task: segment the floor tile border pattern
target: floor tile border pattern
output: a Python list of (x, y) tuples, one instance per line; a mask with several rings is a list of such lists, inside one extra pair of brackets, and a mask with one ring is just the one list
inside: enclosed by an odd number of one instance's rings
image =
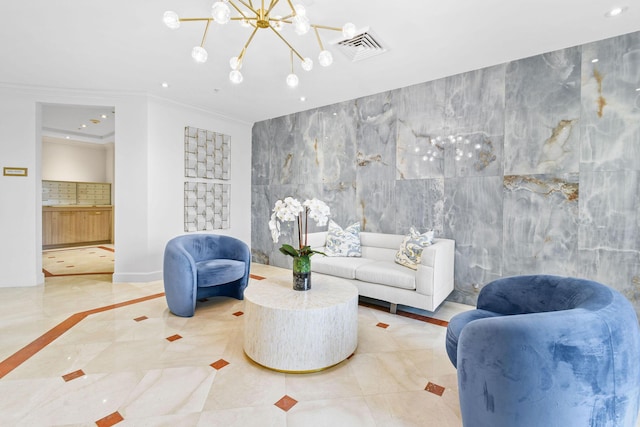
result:
[[(0, 363), (0, 379), (18, 367), (23, 363), (81, 321), (90, 315), (134, 304), (165, 296), (165, 292), (151, 295), (106, 306), (73, 314), (68, 318), (45, 333), (38, 338), (9, 357)], [(449, 325), (447, 321), (398, 310), (396, 314), (397, 315), (445, 327)], [(385, 307), (380, 306), (370, 303), (360, 301), (358, 305), (378, 310), (386, 311)], [(262, 280), (266, 278), (251, 274), (251, 278), (255, 280)], [(233, 314), (240, 315), (241, 311)], [(176, 339), (178, 338), (170, 337), (166, 339), (172, 338)]]
[[(90, 310), (73, 314), (68, 318), (45, 333), (38, 338), (9, 357), (0, 363), (0, 379), (15, 369), (31, 357), (37, 353), (89, 315), (106, 311), (125, 306), (134, 304), (165, 296), (164, 292), (144, 297)], [(249, 276), (255, 280), (264, 280), (264, 277), (252, 274)], [(59, 277), (50, 274), (44, 268), (45, 277)], [(110, 248), (104, 247), (98, 247), (107, 250), (111, 250)], [(138, 321), (143, 319), (142, 317), (134, 320)]]
[[(103, 312), (165, 296), (165, 293), (158, 293), (143, 297), (93, 309), (73, 314), (69, 317), (0, 363), (0, 379), (5, 376), (80, 322), (90, 315)], [(448, 325), (447, 321), (398, 310), (396, 315), (406, 317), (444, 327)], [(124, 420), (120, 412), (114, 412), (97, 421), (96, 425), (100, 427), (110, 427)], [(274, 405), (286, 412), (299, 402), (286, 395)], [(445, 388), (430, 382), (425, 386), (425, 390), (439, 396), (443, 394)], [(81, 369), (61, 377), (67, 382), (85, 375)], [(365, 307), (383, 311), (388, 310), (384, 307), (359, 300), (359, 305)], [(209, 365), (217, 370), (229, 365), (227, 361), (221, 359)], [(265, 277), (251, 274), (251, 279), (264, 281)], [(182, 338), (178, 334), (165, 339), (172, 341)], [(385, 328), (390, 325), (378, 322), (378, 327)], [(142, 316), (133, 320), (138, 321), (146, 320), (147, 316)], [(45, 277), (55, 277), (44, 269)], [(237, 312), (233, 315), (239, 316), (245, 313)], [(110, 248), (100, 247), (101, 249), (110, 250)]]
[(5, 376), (48, 345), (63, 334), (88, 316), (117, 308), (135, 304), (164, 296), (164, 292), (118, 303), (81, 312), (72, 315), (6, 359), (0, 363), (0, 379)]

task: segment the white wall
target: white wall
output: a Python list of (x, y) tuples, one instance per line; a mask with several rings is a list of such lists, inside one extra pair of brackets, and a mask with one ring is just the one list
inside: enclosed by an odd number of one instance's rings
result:
[(37, 158), (40, 154), (36, 147), (37, 112), (36, 103), (27, 97), (7, 93), (0, 88), (0, 167), (28, 167), (28, 177), (12, 177), (0, 176), (0, 246), (0, 286), (29, 286), (44, 282), (40, 252), (36, 247), (41, 244), (42, 237), (36, 224), (41, 221), (41, 213), (39, 207), (41, 203), (41, 193), (40, 172), (37, 166)]
[(155, 263), (152, 268), (158, 271), (162, 269), (162, 254), (167, 241), (171, 238), (184, 233), (184, 211), (183, 207), (184, 193), (184, 127), (191, 126), (231, 135), (231, 181), (218, 181), (231, 184), (231, 229), (217, 230), (213, 233), (235, 236), (250, 245), (251, 238), (251, 160), (251, 125), (182, 105), (152, 98), (149, 103), (149, 143), (151, 147), (149, 151), (149, 178), (151, 182), (149, 194), (149, 214), (148, 231), (150, 238), (150, 252)]
[[(107, 164), (113, 165), (113, 161), (108, 162), (107, 155), (113, 155), (113, 150), (108, 150), (107, 146), (102, 144), (80, 143), (75, 142), (69, 143), (48, 141), (44, 140), (42, 144), (42, 180), (89, 182), (109, 182), (107, 175)], [(109, 173), (111, 179), (113, 174)]]
[(251, 124), (238, 122), (210, 113), (156, 99), (151, 100), (144, 94), (122, 94), (0, 86), (0, 166), (29, 167), (29, 176), (25, 178), (0, 176), (0, 287), (31, 286), (43, 283), (41, 251), (42, 239), (41, 208), (41, 168), (40, 103), (83, 105), (113, 105), (118, 113), (116, 117), (115, 173), (113, 178), (115, 190), (115, 261), (114, 281), (148, 281), (160, 278), (164, 245), (169, 238), (182, 232), (183, 222), (182, 213), (183, 157), (182, 150), (184, 126), (192, 125), (230, 134), (232, 139), (232, 229), (221, 231), (250, 243), (250, 212)]

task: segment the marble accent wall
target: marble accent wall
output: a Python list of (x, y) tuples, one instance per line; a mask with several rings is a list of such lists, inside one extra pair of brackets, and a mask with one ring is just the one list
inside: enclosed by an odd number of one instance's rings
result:
[(253, 127), (252, 222), (252, 248), (254, 261), (288, 267), (289, 259), (279, 254), (266, 226), (275, 200), (287, 196), (323, 198), (331, 207), (334, 220), (342, 225), (361, 220), (363, 230), (403, 234), (413, 225), (421, 229), (434, 228), (436, 235), (456, 240), (455, 291), (448, 299), (475, 305), (479, 289), (488, 281), (509, 275), (543, 273), (586, 277), (606, 283), (624, 293), (640, 311), (640, 89), (640, 32), (637, 32), (395, 90), (257, 123)]

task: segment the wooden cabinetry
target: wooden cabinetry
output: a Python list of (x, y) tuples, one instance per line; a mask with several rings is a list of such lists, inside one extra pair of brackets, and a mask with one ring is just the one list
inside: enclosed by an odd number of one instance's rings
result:
[(67, 207), (43, 207), (43, 249), (58, 247), (71, 246), (83, 244), (112, 243), (112, 206), (69, 206)]

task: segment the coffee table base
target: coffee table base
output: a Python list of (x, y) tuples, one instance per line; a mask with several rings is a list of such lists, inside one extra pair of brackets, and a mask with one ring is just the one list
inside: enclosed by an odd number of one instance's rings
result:
[(293, 291), (290, 277), (280, 277), (261, 281), (251, 285), (245, 291), (245, 303), (244, 352), (252, 360), (262, 366), (276, 371), (290, 373), (310, 373), (330, 368), (345, 360), (353, 354), (357, 346), (357, 312), (358, 295), (356, 287), (341, 279), (319, 275), (314, 277), (314, 285), (310, 291)]

